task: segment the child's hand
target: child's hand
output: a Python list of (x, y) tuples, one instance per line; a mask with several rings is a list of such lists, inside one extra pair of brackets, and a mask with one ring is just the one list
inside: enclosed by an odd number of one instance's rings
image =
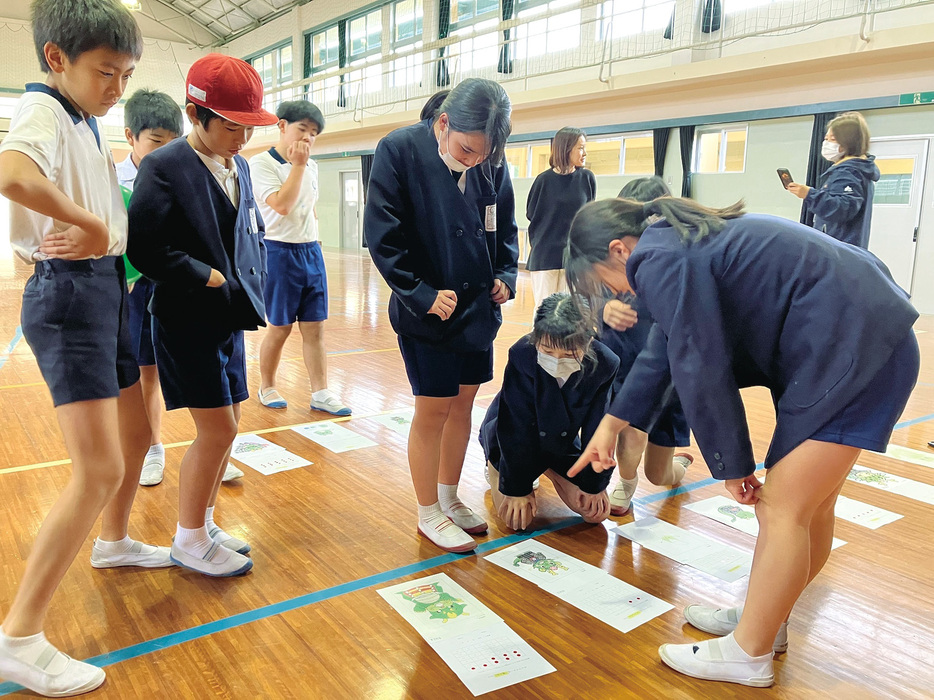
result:
[(491, 297), (494, 302), (498, 304), (503, 304), (509, 301), (511, 292), (506, 283), (499, 279), (496, 279), (491, 290)]
[(299, 166), (305, 166), (310, 158), (310, 147), (308, 143), (301, 141), (297, 141), (290, 145), (287, 151), (287, 159), (291, 164)]
[(617, 465), (614, 457), (617, 440), (620, 431), (629, 424), (625, 421), (618, 419), (611, 415), (605, 415), (580, 457), (570, 469), (566, 475), (570, 478), (579, 474), (589, 463), (593, 470), (598, 473), (611, 469)]
[(207, 282), (206, 286), (212, 288), (217, 288), (225, 284), (227, 280), (221, 272), (217, 270), (212, 268), (209, 279)]
[(737, 502), (748, 505), (753, 505), (759, 500), (758, 491), (764, 485), (754, 474), (742, 479), (731, 479), (725, 481), (725, 486), (727, 490)]
[(109, 230), (107, 226), (101, 219), (92, 216), (84, 226), (74, 225), (62, 231), (46, 234), (38, 250), (49, 257), (70, 260), (86, 259), (93, 257), (101, 257), (107, 254), (110, 242)]
[(521, 497), (502, 496), (503, 500), (498, 509), (498, 514), (509, 528), (519, 531), (527, 529), (537, 512), (537, 502), (533, 491), (529, 495)]
[(618, 331), (624, 331), (634, 326), (638, 320), (637, 312), (629, 305), (617, 299), (613, 299), (608, 301), (604, 308), (603, 315), (604, 322), (612, 329)]
[(451, 290), (441, 290), (438, 293), (435, 301), (427, 313), (436, 315), (443, 320), (449, 319), (456, 307), (457, 301), (457, 297), (455, 292)]

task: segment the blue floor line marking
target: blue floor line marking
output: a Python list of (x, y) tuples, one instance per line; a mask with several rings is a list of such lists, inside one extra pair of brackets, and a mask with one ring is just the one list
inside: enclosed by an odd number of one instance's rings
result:
[(4, 353), (0, 357), (0, 369), (2, 369), (18, 344), (23, 337), (22, 328), (18, 325), (16, 328), (14, 336), (8, 345)]
[[(269, 605), (143, 642), (87, 659), (86, 662), (99, 667), (103, 667), (142, 656), (253, 622), (265, 619), (396, 579), (450, 563), (471, 555), (445, 554), (321, 590)], [(530, 532), (518, 533), (481, 543), (475, 551), (475, 556), (535, 537), (564, 529), (583, 522), (578, 516), (557, 521), (546, 527)], [(634, 505), (643, 507), (667, 498), (684, 494), (721, 482), (711, 477), (632, 500)], [(897, 424), (894, 429), (899, 429), (934, 419), (934, 413)], [(0, 684), (0, 697), (19, 691), (21, 687), (9, 682)], [(764, 464), (758, 463), (757, 470)]]

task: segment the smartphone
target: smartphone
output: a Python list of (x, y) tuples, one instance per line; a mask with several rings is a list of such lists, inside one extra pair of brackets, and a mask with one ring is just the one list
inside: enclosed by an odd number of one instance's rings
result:
[(789, 170), (785, 168), (776, 169), (784, 188), (787, 189), (789, 185), (794, 181), (791, 175)]

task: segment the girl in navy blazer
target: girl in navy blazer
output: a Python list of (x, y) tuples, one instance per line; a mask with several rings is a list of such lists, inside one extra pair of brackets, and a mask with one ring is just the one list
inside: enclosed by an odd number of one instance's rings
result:
[[(613, 466), (612, 451), (620, 428), (644, 419), (674, 382), (699, 447), (712, 473), (740, 503), (755, 504), (760, 530), (744, 608), (721, 610), (691, 605), (685, 612), (691, 624), (724, 637), (694, 644), (662, 645), (661, 660), (678, 671), (699, 678), (767, 687), (773, 683), (772, 651), (787, 646), (787, 637), (780, 634), (798, 597), (823, 566), (831, 549), (836, 498), (862, 448), (882, 452), (918, 378), (919, 353), (912, 326), (918, 314), (880, 261), (865, 250), (835, 240), (802, 225), (772, 216), (744, 215), (741, 204), (717, 211), (685, 199), (659, 198), (647, 204), (621, 199), (598, 202), (582, 208), (571, 228), (567, 270), (573, 290), (590, 293), (603, 284), (618, 293), (630, 291), (642, 297), (656, 321), (646, 347), (587, 448), (569, 473), (575, 475), (589, 465), (597, 472)], [(758, 385), (770, 388), (778, 417), (765, 465), (770, 471), (765, 486), (759, 480), (739, 388)], [(658, 214), (665, 218), (645, 228), (645, 218)]]
[(566, 473), (581, 454), (581, 445), (590, 439), (604, 415), (619, 363), (618, 358), (601, 342), (593, 340), (592, 327), (568, 294), (555, 294), (546, 298), (537, 309), (532, 333), (525, 336), (511, 347), (502, 387), (489, 408), (480, 430), (480, 440), (487, 458), (488, 476), (494, 508), (507, 526), (516, 530), (526, 530), (537, 510), (533, 481), (543, 474), (550, 478), (563, 501), (588, 522), (601, 522), (609, 516), (610, 505), (606, 490), (611, 472), (586, 472), (569, 479)]
[(437, 116), (393, 132), (378, 143), (370, 176), (364, 224), (369, 253), (392, 291), (389, 312), (415, 398), (415, 412), (409, 440), (409, 462), (419, 506), (418, 531), (447, 551), (470, 551), (477, 545), (470, 535), (487, 531), (487, 523), (457, 498), (457, 488), (470, 434), (472, 405), (480, 384), (492, 379), (492, 343), (502, 322), (500, 306), (514, 295), (518, 254), (513, 191), (507, 168), (499, 167), (510, 130), (510, 103), (503, 88), (490, 80), (467, 79), (452, 90), (438, 109)]
[[(675, 453), (675, 448), (689, 446), (690, 432), (677, 392), (671, 391), (653, 425), (629, 425), (620, 432), (616, 451), (619, 479), (610, 493), (611, 515), (622, 516), (630, 512), (632, 499), (638, 484), (638, 469), (641, 461), (647, 480), (654, 485), (672, 485), (680, 483), (694, 458), (689, 454), (684, 452)], [(626, 294), (606, 302), (602, 314), (602, 326), (600, 338), (619, 358), (620, 366), (614, 388), (618, 392), (644, 348), (654, 321), (643, 299)], [(621, 190), (619, 197), (645, 202), (662, 196), (672, 196), (661, 177), (654, 176), (630, 181)]]

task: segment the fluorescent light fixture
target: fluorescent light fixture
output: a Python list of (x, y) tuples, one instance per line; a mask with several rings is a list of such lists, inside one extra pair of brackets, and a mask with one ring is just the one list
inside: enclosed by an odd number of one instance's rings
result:
[(121, 0), (121, 3), (128, 9), (132, 11), (138, 11), (142, 9), (141, 2), (138, 0)]

